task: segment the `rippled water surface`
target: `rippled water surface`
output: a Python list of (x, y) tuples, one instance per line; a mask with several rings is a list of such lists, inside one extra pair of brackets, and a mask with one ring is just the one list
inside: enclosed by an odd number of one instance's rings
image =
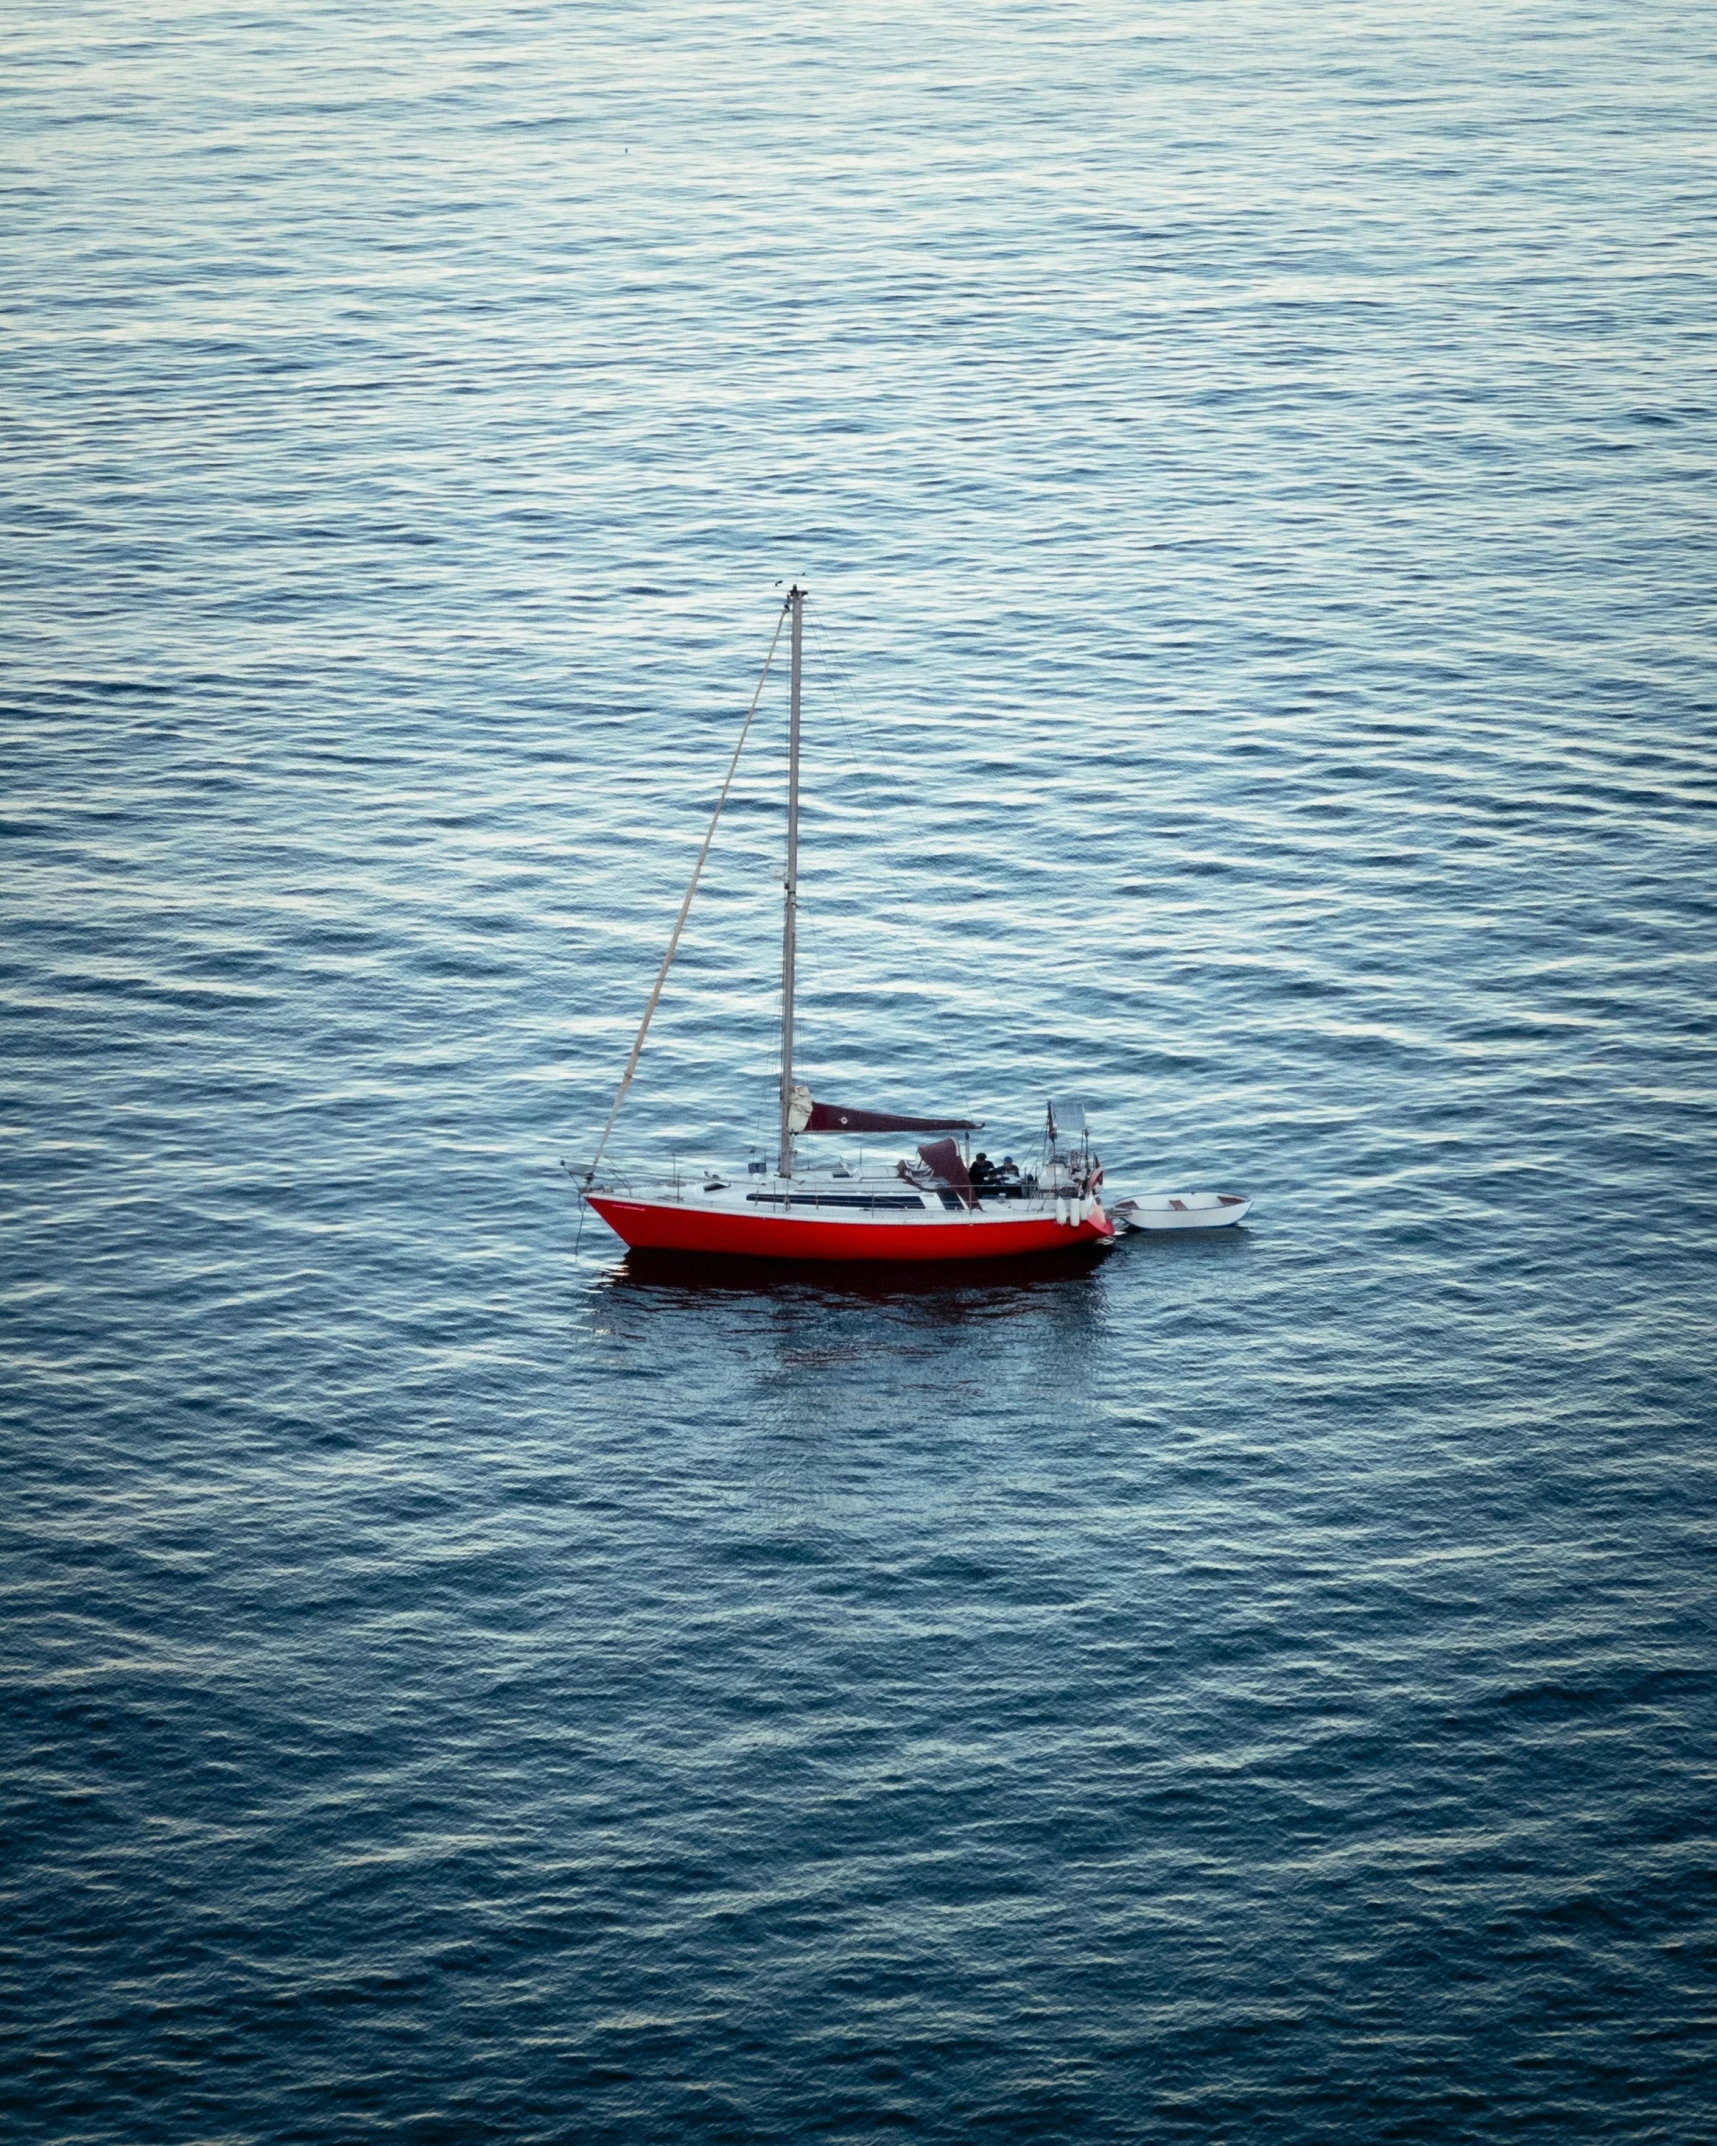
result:
[[(1713, 16), (1690, 5), (727, 6), (132, 10), (98, 3), (12, 22), (5, 317), (7, 1331), (0, 2026), (9, 2137), (134, 2142), (1707, 2138), (1713, 1962), (1711, 802)], [(905, 1286), (633, 1272), (568, 1185), (599, 1127), (790, 577), (809, 580), (803, 1065), (820, 1094), (873, 1106), (970, 1109), (1024, 1153), (1050, 1094), (1084, 1095), (1116, 1190), (1180, 1182), (1254, 1194), (1250, 1225), (1211, 1241), (1129, 1240), (1098, 1265)], [(620, 1161), (741, 1159), (772, 1117), (783, 697), (773, 684), (617, 1142)]]

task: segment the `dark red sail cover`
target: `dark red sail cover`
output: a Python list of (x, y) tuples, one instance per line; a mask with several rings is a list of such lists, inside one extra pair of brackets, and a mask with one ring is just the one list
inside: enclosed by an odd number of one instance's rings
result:
[(950, 1138), (918, 1147), (919, 1156), (935, 1175), (961, 1196), (967, 1207), (973, 1206), (973, 1190), (969, 1173), (955, 1141)]
[(936, 1132), (949, 1133), (981, 1129), (981, 1121), (910, 1116), (845, 1108), (814, 1102), (804, 1130), (807, 1134), (828, 1133)]

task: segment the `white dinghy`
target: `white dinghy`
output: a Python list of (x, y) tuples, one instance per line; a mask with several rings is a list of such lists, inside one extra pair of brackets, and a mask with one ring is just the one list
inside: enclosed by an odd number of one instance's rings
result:
[(1233, 1226), (1245, 1218), (1253, 1202), (1243, 1195), (1202, 1192), (1153, 1192), (1108, 1205), (1107, 1211), (1114, 1224), (1127, 1230), (1156, 1231), (1208, 1229)]

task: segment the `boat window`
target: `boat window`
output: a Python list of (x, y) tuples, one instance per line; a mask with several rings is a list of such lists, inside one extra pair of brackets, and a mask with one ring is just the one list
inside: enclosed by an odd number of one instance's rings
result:
[(838, 1208), (850, 1210), (920, 1210), (921, 1204), (917, 1197), (891, 1194), (842, 1193), (831, 1191), (807, 1190), (796, 1191), (790, 1196), (778, 1193), (753, 1193), (746, 1196), (749, 1203), (791, 1208)]

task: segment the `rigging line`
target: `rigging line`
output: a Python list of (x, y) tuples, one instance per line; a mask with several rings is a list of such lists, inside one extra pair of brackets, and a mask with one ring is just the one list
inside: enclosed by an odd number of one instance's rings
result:
[(762, 694), (787, 613), (784, 605), (717, 801), (664, 957), (648, 1002), (610, 1113), (583, 1183), (585, 1191), (591, 1185), (620, 1108), (630, 1087), (649, 1027), (667, 977), (745, 743)]
[[(871, 742), (874, 756), (881, 759), (877, 739), (858, 711), (849, 676), (815, 622), (807, 620), (807, 631), (815, 640), (819, 655), (827, 665), (840, 698), (847, 702), (846, 712), (832, 702), (831, 711), (840, 724), (850, 761), (849, 772), (857, 776), (873, 826), (881, 830), (883, 817), (858, 747), (847, 724), (848, 715)], [(908, 892), (885, 852), (879, 849), (877, 859), (893, 890), (895, 906), (906, 934), (948, 1069), (952, 1073), (957, 1057), (929, 968), (926, 946), (913, 921), (913, 907)], [(958, 897), (957, 889), (931, 864), (923, 867), (950, 907)]]

